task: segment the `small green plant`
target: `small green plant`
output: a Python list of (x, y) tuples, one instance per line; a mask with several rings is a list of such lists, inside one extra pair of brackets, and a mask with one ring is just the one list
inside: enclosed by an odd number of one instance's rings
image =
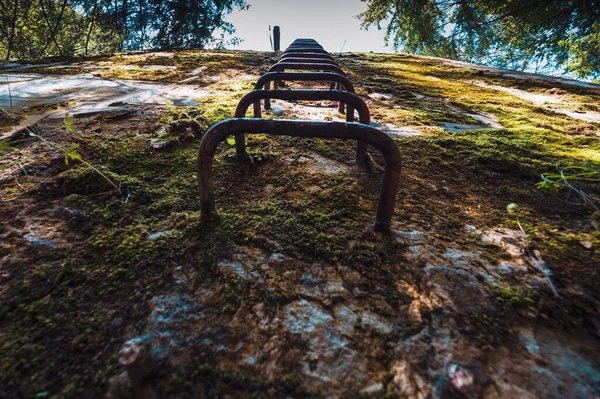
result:
[(562, 188), (567, 188), (573, 191), (582, 199), (585, 204), (592, 206), (596, 211), (600, 210), (600, 198), (587, 193), (580, 188), (574, 185), (574, 182), (583, 182), (600, 183), (600, 164), (590, 160), (585, 160), (582, 162), (555, 163), (557, 172), (545, 173), (541, 175), (542, 181), (536, 184), (538, 188), (554, 190), (558, 190)]
[(509, 203), (506, 208), (507, 212), (510, 216), (514, 217), (517, 224), (524, 236), (527, 236), (527, 234), (523, 228), (519, 220), (519, 216), (521, 216), (522, 212), (522, 211), (519, 205), (515, 203)]
[[(41, 136), (35, 127), (34, 125), (26, 129), (29, 138), (39, 140), (50, 147), (64, 154), (65, 164), (68, 165), (70, 161), (79, 161), (90, 168), (108, 182), (120, 194), (122, 193), (121, 188), (99, 169), (90, 163), (83, 159), (81, 155), (78, 151), (79, 144), (72, 144), (68, 146), (64, 146), (49, 140)], [(64, 118), (65, 130), (65, 134), (69, 135), (74, 132), (74, 118), (71, 114), (67, 112)], [(11, 146), (9, 140), (2, 140), (0, 143), (0, 155), (4, 155), (12, 151), (18, 151), (22, 154), (19, 150)], [(8, 165), (3, 165), (3, 168), (9, 167), (10, 165), (15, 163), (19, 165), (27, 177), (27, 173), (21, 162), (18, 160)], [(22, 141), (26, 141), (29, 139), (21, 140)]]
[[(19, 121), (20, 117), (10, 111), (0, 107), (0, 120), (4, 119), (11, 123), (15, 123)], [(0, 156), (3, 156), (12, 151), (17, 151), (22, 154), (23, 153), (16, 148), (12, 147), (8, 139), (3, 139), (5, 140), (0, 140)], [(23, 173), (27, 176), (27, 172), (24, 167), (20, 160), (15, 160), (15, 161), (5, 164), (0, 165), (0, 171), (4, 170), (16, 164), (22, 169)]]
[(534, 244), (528, 240), (528, 235), (519, 221), (519, 217), (523, 215), (523, 211), (517, 203), (509, 203), (506, 208), (507, 212), (510, 216), (514, 217), (516, 222), (524, 237), (526, 245), (524, 249), (524, 254), (527, 261), (541, 272), (545, 276), (549, 286), (556, 298), (560, 297), (552, 281), (552, 272), (541, 257), (539, 252), (534, 249)]
[(171, 135), (183, 137), (191, 133), (195, 136), (200, 136), (209, 128), (209, 123), (203, 109), (191, 107), (171, 107), (165, 114), (162, 119), (167, 128), (165, 132)]
[(535, 311), (535, 307), (536, 299), (535, 301), (536, 294), (534, 291), (527, 289), (521, 289), (507, 285), (501, 285), (494, 286), (487, 286), (486, 290), (491, 293), (499, 304), (508, 309), (520, 309), (525, 308), (529, 310)]
[(0, 156), (5, 154), (13, 150), (13, 147), (11, 147), (8, 141), (9, 140), (1, 140), (0, 143)]
[[(32, 128), (28, 132), (29, 136), (37, 138), (52, 148), (58, 150), (64, 154), (66, 165), (69, 165), (69, 161), (78, 161), (89, 167), (103, 178), (114, 187), (119, 194), (121, 194), (121, 188), (117, 185), (101, 171), (93, 165), (83, 159), (77, 150), (79, 146), (76, 144), (72, 144), (67, 147), (62, 146), (56, 143), (50, 141), (35, 133)], [(68, 112), (64, 116), (65, 132), (67, 135), (74, 132), (74, 117)]]

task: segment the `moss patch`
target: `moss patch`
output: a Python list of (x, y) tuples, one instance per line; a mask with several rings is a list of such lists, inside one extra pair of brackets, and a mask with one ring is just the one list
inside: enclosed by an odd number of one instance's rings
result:
[[(61, 121), (44, 121), (38, 129), (49, 139), (65, 144), (78, 144), (81, 155), (121, 187), (121, 195), (91, 169), (80, 164), (51, 173), (24, 176), (15, 172), (16, 179), (0, 186), (3, 198), (18, 197), (29, 209), (16, 202), (2, 202), (0, 259), (7, 259), (7, 276), (0, 280), (0, 397), (34, 397), (39, 394), (57, 397), (103, 396), (109, 377), (117, 372), (116, 356), (123, 341), (144, 331), (151, 297), (183, 289), (173, 276), (179, 266), (186, 264), (195, 272), (192, 283), (214, 282), (223, 318), (231, 318), (243, 303), (265, 302), (268, 313), (293, 300), (282, 283), (273, 290), (257, 287), (218, 272), (216, 264), (245, 248), (266, 253), (282, 253), (304, 261), (343, 265), (359, 275), (366, 292), (377, 281), (386, 305), (377, 311), (386, 317), (395, 307), (408, 305), (410, 298), (398, 293), (396, 283), (401, 280), (423, 288), (423, 267), (406, 261), (404, 244), (371, 231), (381, 179), (381, 156), (371, 153), (376, 166), (370, 175), (353, 166), (355, 143), (248, 134), (247, 144), (255, 162), (237, 166), (231, 144), (220, 145), (214, 163), (216, 198), (220, 219), (212, 224), (201, 224), (195, 171), (198, 143), (207, 127), (232, 115), (240, 98), (253, 87), (253, 78), (234, 78), (246, 72), (256, 76), (275, 61), (271, 54), (219, 51), (181, 51), (170, 57), (147, 54), (101, 58), (113, 66), (101, 73), (103, 77), (179, 81), (200, 66), (206, 67), (195, 83), (204, 85), (213, 74), (231, 74), (231, 81), (213, 84), (216, 92), (193, 107), (175, 107), (135, 120), (108, 121), (96, 115), (76, 121), (78, 134), (62, 135)], [(373, 116), (384, 122), (421, 127), (425, 136), (396, 138), (404, 164), (394, 219), (396, 229), (425, 231), (441, 243), (480, 249), (493, 265), (507, 257), (498, 247), (484, 246), (464, 230), (466, 223), (481, 227), (516, 227), (505, 211), (507, 203), (516, 202), (526, 211), (521, 222), (556, 276), (558, 287), (569, 299), (570, 317), (557, 318), (561, 327), (581, 322), (589, 301), (598, 301), (598, 254), (580, 243), (589, 241), (594, 249), (600, 244), (590, 211), (563, 192), (551, 195), (534, 187), (541, 173), (551, 170), (557, 161), (592, 159), (600, 162), (600, 143), (595, 134), (579, 134), (580, 122), (532, 105), (514, 96), (469, 84), (474, 77), (490, 84), (509, 84), (505, 80), (418, 58), (364, 54), (338, 57), (364, 99), (371, 92), (392, 93), (393, 102), (374, 100), (370, 105)], [(166, 364), (157, 377), (165, 394), (197, 392), (196, 380), (211, 379), (205, 392), (216, 395), (244, 392), (257, 396), (303, 396), (288, 379), (267, 382), (210, 367), (210, 353), (194, 353), (193, 368), (182, 370)], [(490, 315), (480, 321), (479, 345), (501, 343), (511, 318), (530, 305), (531, 294), (509, 285), (491, 292), (503, 311), (504, 323)], [(440, 129), (444, 122), (475, 123), (465, 114), (478, 111), (493, 114), (505, 128), (449, 133)], [(32, 223), (49, 224), (58, 237), (68, 237), (67, 244), (28, 240), (19, 232)], [(312, 172), (297, 159), (316, 155), (342, 163), (347, 171), (331, 175)], [(49, 152), (40, 142), (14, 144), (39, 165), (50, 165)], [(562, 311), (553, 299), (534, 296), (536, 312), (552, 316)], [(569, 90), (564, 96), (590, 110), (598, 97), (593, 94)], [(118, 69), (118, 65), (177, 65), (171, 70)], [(583, 287), (592, 299), (568, 294), (572, 285)], [(164, 141), (172, 144), (158, 150), (153, 144)], [(529, 84), (527, 91), (549, 90)], [(599, 187), (588, 187), (591, 193), (599, 194)]]

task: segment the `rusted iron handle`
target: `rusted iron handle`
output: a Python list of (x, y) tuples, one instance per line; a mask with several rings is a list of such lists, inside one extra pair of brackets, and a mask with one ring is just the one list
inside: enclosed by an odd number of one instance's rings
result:
[(300, 42), (296, 43), (292, 43), (289, 47), (288, 45), (288, 49), (298, 47), (317, 48), (322, 49), (324, 48), (319, 44), (315, 42), (316, 43), (304, 42)]
[[(287, 58), (285, 55), (277, 64), (283, 63), (290, 64), (326, 64), (334, 66), (339, 68), (339, 66), (333, 59), (315, 58)], [(280, 87), (282, 81), (276, 80), (274, 83), (274, 88)], [(331, 83), (331, 89), (335, 89), (335, 84)]]
[(255, 85), (255, 90), (261, 90), (268, 82), (276, 80), (283, 81), (327, 81), (339, 83), (348, 91), (354, 93), (355, 91), (354, 86), (348, 78), (340, 74), (329, 72), (269, 72), (260, 77)]
[[(284, 80), (291, 81), (325, 81), (337, 83), (341, 87), (350, 92), (354, 93), (355, 91), (354, 86), (349, 79), (344, 76), (335, 73), (325, 72), (272, 72), (262, 75), (255, 85), (255, 90), (261, 90), (272, 81), (280, 81)], [(347, 115), (352, 117), (346, 120), (353, 121), (354, 109), (349, 105), (345, 112)], [(260, 113), (260, 101), (255, 103), (255, 117)], [(344, 114), (344, 103), (340, 101), (338, 108), (338, 112)], [(270, 104), (269, 99), (265, 99), (265, 109), (270, 109)]]
[(315, 39), (309, 38), (296, 38), (292, 44), (301, 43), (311, 43), (318, 44), (318, 43)]
[[(235, 118), (243, 118), (245, 115), (250, 105), (266, 98), (273, 99), (288, 100), (315, 101), (326, 100), (343, 102), (353, 109), (357, 110), (359, 114), (359, 122), (366, 125), (370, 125), (370, 115), (368, 107), (364, 101), (355, 94), (347, 91), (305, 90), (255, 90), (245, 95), (238, 103), (235, 113)], [(236, 153), (236, 158), (239, 163), (247, 158), (245, 147), (245, 138), (243, 132), (238, 132), (235, 137)], [(361, 167), (366, 167), (367, 163), (367, 143), (361, 140), (357, 142), (356, 157), (356, 163)], [(352, 122), (354, 113), (345, 115), (347, 122)], [(255, 117), (260, 117), (255, 107)]]
[(287, 57), (287, 56), (280, 59), (279, 63), (317, 63), (334, 65), (339, 67), (339, 66), (333, 59), (325, 58), (320, 58), (316, 57), (312, 58), (301, 58)]
[[(342, 69), (338, 66), (328, 64), (316, 63), (291, 63), (281, 62), (274, 65), (269, 69), (267, 73), (272, 72), (290, 70), (300, 70), (323, 71), (328, 71), (340, 74), (341, 75), (346, 76)], [(279, 83), (276, 79), (273, 84), (274, 89), (277, 89), (279, 87)], [(265, 108), (270, 110), (270, 104), (268, 100), (265, 100)], [(266, 89), (270, 89), (270, 84), (268, 84)]]
[(288, 63), (282, 62), (273, 65), (267, 72), (272, 72), (290, 70), (308, 70), (325, 71), (334, 72), (344, 76), (346, 75), (340, 67), (328, 64), (316, 63), (308, 63), (310, 62), (302, 63)]
[[(323, 71), (327, 71), (334, 72), (340, 74), (344, 76), (346, 75), (340, 67), (335, 65), (321, 63), (301, 62), (295, 62), (291, 63), (283, 62), (279, 62), (271, 67), (267, 72), (283, 71), (288, 70), (300, 70)], [(274, 81), (274, 88), (277, 89), (279, 85), (278, 86), (278, 81)]]
[(294, 52), (308, 52), (326, 54), (330, 54), (325, 50), (320, 48), (314, 47), (308, 47), (302, 46), (304, 47), (290, 47), (283, 52), (282, 54), (284, 54)]
[(401, 164), (401, 157), (397, 146), (391, 138), (375, 128), (361, 124), (352, 123), (285, 120), (272, 120), (236, 118), (223, 121), (212, 126), (205, 134), (201, 142), (198, 154), (197, 173), (200, 190), (201, 216), (202, 221), (214, 220), (217, 216), (215, 205), (214, 184), (212, 165), (217, 146), (228, 137), (242, 132), (257, 133), (265, 133), (271, 135), (284, 135), (296, 137), (336, 139), (348, 139), (364, 141), (381, 151), (385, 160), (385, 166), (374, 228), (379, 231), (389, 232), (391, 228), (391, 219), (393, 214), (394, 204), (399, 184)]
[[(337, 73), (323, 72), (272, 72), (264, 74), (255, 85), (255, 90), (262, 90), (266, 84), (268, 90), (270, 86), (269, 82), (276, 81), (280, 82), (284, 80), (291, 81), (327, 81), (331, 83), (336, 83), (342, 88), (353, 93), (355, 92), (354, 86), (348, 78)], [(353, 117), (347, 120), (352, 121), (354, 114), (354, 109), (350, 106), (348, 106), (346, 111), (344, 111), (344, 103), (340, 102), (338, 106), (338, 112)], [(255, 117), (260, 113), (260, 101), (255, 103)], [(270, 109), (270, 103), (269, 99), (264, 99), (265, 109)]]
[[(327, 71), (337, 73), (343, 76), (347, 76), (340, 67), (336, 65), (328, 64), (324, 63), (310, 62), (310, 59), (305, 62), (279, 62), (273, 65), (266, 73), (279, 71), (283, 72), (287, 70), (299, 70), (322, 71)], [(274, 82), (274, 87), (276, 90), (279, 86), (277, 79)]]
[(286, 58), (286, 57), (301, 58), (325, 58), (333, 60), (333, 59), (334, 58), (329, 55), (320, 53), (314, 53), (294, 52), (284, 53), (280, 58), (280, 60)]

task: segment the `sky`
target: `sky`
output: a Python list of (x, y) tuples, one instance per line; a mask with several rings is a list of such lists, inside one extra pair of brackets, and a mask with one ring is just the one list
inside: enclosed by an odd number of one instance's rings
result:
[(342, 50), (350, 52), (392, 52), (391, 48), (385, 46), (384, 40), (385, 32), (376, 28), (371, 28), (367, 31), (360, 29), (360, 22), (355, 16), (367, 9), (367, 3), (357, 0), (246, 0), (251, 7), (246, 11), (235, 11), (225, 19), (233, 24), (237, 31), (236, 35), (245, 40), (237, 46), (229, 46), (233, 49), (268, 51), (272, 49), (269, 39), (269, 26), (280, 26), (281, 32), (281, 47), (283, 51), (294, 39), (302, 37), (316, 39), (328, 52), (338, 52)]

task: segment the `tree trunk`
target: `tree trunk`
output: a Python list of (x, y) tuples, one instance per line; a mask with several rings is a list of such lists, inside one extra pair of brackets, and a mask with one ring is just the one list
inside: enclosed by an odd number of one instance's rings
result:
[(50, 30), (50, 34), (51, 38), (49, 42), (46, 44), (41, 53), (43, 57), (50, 42), (54, 42), (55, 45), (60, 55), (62, 56), (64, 55), (60, 46), (57, 41), (55, 36), (58, 29), (60, 25), (68, 0), (64, 0), (58, 19), (54, 28), (53, 29), (51, 25), (47, 14), (45, 10), (43, 0), (40, 0), (41, 9), (45, 20)]
[(7, 49), (7, 53), (5, 59), (2, 64), (2, 68), (3, 68), (5, 64), (9, 61), (13, 45), (15, 29), (16, 29), (17, 12), (19, 3), (19, 0), (15, 0), (13, 7), (13, 14), (11, 26), (11, 32), (9, 38)]
[(126, 41), (127, 23), (128, 9), (128, 0), (123, 0), (122, 6), (121, 25), (122, 35), (122, 39), (121, 50), (123, 51), (125, 50), (124, 46)]
[(145, 23), (143, 11), (143, 0), (139, 0), (139, 14), (140, 34), (140, 50), (144, 50), (144, 35)]
[(88, 53), (88, 48), (92, 30), (93, 30), (93, 25), (95, 20), (95, 16), (97, 8), (98, 0), (95, 0), (91, 15), (91, 18), (85, 45), (85, 54), (87, 57)]

